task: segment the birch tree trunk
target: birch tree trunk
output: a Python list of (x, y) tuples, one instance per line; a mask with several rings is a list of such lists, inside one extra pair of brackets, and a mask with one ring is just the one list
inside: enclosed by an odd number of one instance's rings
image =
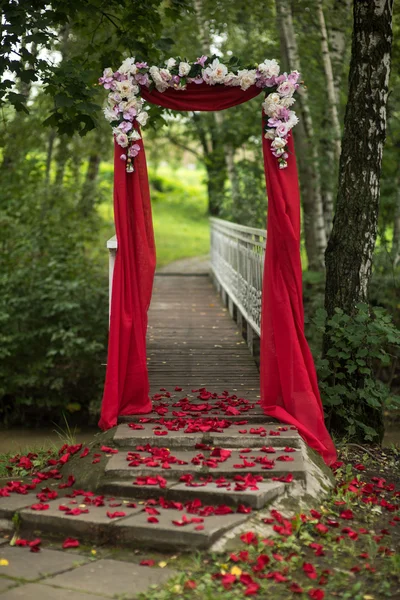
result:
[[(300, 166), (308, 182), (307, 189), (303, 186), (303, 200), (305, 245), (310, 269), (315, 270), (322, 270), (324, 266), (324, 252), (326, 248), (327, 240), (321, 191), (321, 185), (318, 160), (318, 151), (309, 104), (307, 91), (303, 88), (299, 92), (300, 111), (305, 133), (304, 140), (305, 153), (299, 153)], [(276, 6), (282, 29), (290, 69), (301, 71), (299, 53), (293, 23), (291, 8), (289, 0), (276, 0)]]
[(394, 216), (393, 225), (393, 232), (392, 247), (391, 251), (393, 262), (395, 268), (400, 262), (400, 171), (397, 180), (397, 191), (395, 212)]
[(334, 138), (333, 143), (335, 155), (335, 159), (338, 161), (340, 157), (341, 147), (341, 132), (338, 111), (338, 98), (335, 89), (333, 72), (331, 58), (328, 41), (328, 36), (326, 27), (322, 0), (318, 0), (317, 13), (320, 27), (322, 55), (326, 82), (329, 109)]
[(328, 26), (328, 33), (332, 67), (333, 68), (334, 84), (335, 93), (338, 107), (340, 104), (340, 92), (342, 83), (345, 59), (346, 55), (347, 39), (346, 33), (348, 16), (351, 10), (351, 0), (334, 0), (330, 8)]
[[(326, 282), (325, 307), (330, 318), (337, 306), (347, 314), (352, 315), (358, 302), (367, 302), (373, 254), (376, 242), (380, 192), (380, 178), (383, 148), (386, 135), (386, 110), (391, 60), (393, 0), (354, 0), (353, 16), (354, 20), (348, 99), (346, 110), (339, 171), (339, 180), (336, 211), (331, 235), (326, 252)], [(365, 422), (383, 434), (383, 413), (365, 404)], [(323, 342), (325, 355), (330, 349), (330, 340), (328, 334)], [(354, 384), (358, 390), (365, 387), (360, 375)], [(334, 428), (343, 431), (343, 419), (337, 419)]]

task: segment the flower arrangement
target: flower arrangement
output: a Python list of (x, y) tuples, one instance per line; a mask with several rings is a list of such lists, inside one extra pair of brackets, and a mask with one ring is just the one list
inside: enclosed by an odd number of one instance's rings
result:
[(111, 68), (106, 68), (99, 82), (109, 92), (107, 105), (104, 111), (105, 118), (111, 123), (117, 144), (124, 150), (120, 158), (126, 162), (127, 173), (134, 170), (134, 158), (140, 151), (140, 146), (136, 142), (140, 139), (139, 126), (145, 126), (148, 119), (148, 115), (141, 94), (141, 86), (163, 92), (169, 88), (184, 90), (189, 83), (215, 85), (236, 86), (246, 90), (254, 85), (263, 89), (275, 88), (267, 94), (262, 106), (265, 116), (265, 137), (271, 140), (271, 151), (278, 160), (279, 168), (286, 168), (288, 159), (287, 146), (288, 137), (291, 130), (297, 123), (298, 119), (294, 111), (289, 109), (295, 101), (293, 96), (299, 85), (298, 81), (300, 74), (296, 71), (281, 74), (278, 62), (274, 59), (265, 61), (250, 69), (240, 69), (236, 58), (231, 58), (227, 65), (221, 62), (217, 56), (202, 56), (193, 63), (171, 58), (166, 61), (164, 67), (150, 66), (144, 62), (136, 62), (134, 58), (127, 58), (115, 73)]

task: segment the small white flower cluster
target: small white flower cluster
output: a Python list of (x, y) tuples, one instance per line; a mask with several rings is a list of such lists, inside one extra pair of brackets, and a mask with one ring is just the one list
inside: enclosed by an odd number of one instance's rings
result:
[(150, 66), (146, 63), (136, 62), (134, 58), (127, 58), (116, 72), (109, 68), (105, 70), (98, 82), (110, 91), (107, 106), (104, 110), (105, 117), (113, 126), (113, 132), (118, 145), (127, 150), (121, 157), (127, 164), (127, 172), (133, 171), (133, 159), (140, 150), (140, 145), (134, 142), (139, 141), (138, 125), (145, 126), (149, 115), (144, 108), (144, 101), (139, 94), (141, 86), (149, 88), (154, 86), (160, 93), (170, 88), (184, 90), (189, 83), (239, 87), (244, 91), (255, 85), (263, 89), (275, 87), (276, 91), (268, 95), (263, 104), (263, 109), (268, 118), (265, 137), (272, 140), (271, 150), (278, 159), (280, 169), (286, 167), (288, 155), (286, 151), (287, 140), (289, 132), (298, 121), (294, 111), (288, 109), (294, 102), (293, 94), (298, 87), (299, 72), (295, 71), (289, 74), (279, 75), (280, 67), (276, 60), (266, 60), (253, 69), (237, 69), (233, 72), (217, 58), (202, 56), (193, 64), (171, 58), (167, 60), (164, 67)]

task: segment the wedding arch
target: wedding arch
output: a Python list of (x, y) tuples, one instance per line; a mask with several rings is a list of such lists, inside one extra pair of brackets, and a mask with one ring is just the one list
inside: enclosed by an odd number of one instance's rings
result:
[(291, 108), (299, 82), (299, 72), (282, 73), (276, 60), (266, 60), (251, 69), (241, 69), (235, 57), (225, 64), (216, 57), (202, 56), (193, 63), (171, 58), (163, 67), (149, 66), (132, 58), (126, 59), (117, 71), (106, 69), (99, 81), (109, 92), (105, 116), (112, 126), (115, 140), (114, 169), (114, 214), (118, 245), (113, 278), (107, 368), (99, 427), (107, 429), (117, 424), (118, 416), (147, 413), (151, 411), (146, 353), (147, 312), (150, 304), (155, 267), (155, 251), (146, 160), (140, 126), (145, 126), (148, 119), (147, 104), (153, 104), (179, 111), (219, 111), (241, 104), (262, 93), (266, 94), (262, 107), (263, 136), (262, 141), (268, 201), (267, 245), (263, 279), (260, 371), (261, 403), (265, 414), (296, 427), (309, 445), (320, 453), (328, 464), (335, 460), (336, 451), (324, 423), (324, 417), (312, 355), (304, 335), (304, 323), (300, 253), (300, 203), (297, 171), (291, 130), (299, 120)]

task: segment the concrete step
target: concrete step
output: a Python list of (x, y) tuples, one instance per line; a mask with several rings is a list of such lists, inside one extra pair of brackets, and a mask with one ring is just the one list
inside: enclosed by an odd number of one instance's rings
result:
[(211, 446), (236, 447), (256, 447), (261, 445), (278, 447), (289, 445), (299, 449), (300, 439), (298, 432), (287, 427), (281, 427), (274, 423), (248, 423), (237, 425), (237, 421), (225, 423), (221, 420), (199, 419), (195, 421), (172, 419), (163, 418), (154, 419), (151, 423), (131, 422), (138, 427), (129, 427), (129, 423), (120, 424), (117, 428), (113, 440), (116, 447), (134, 447), (148, 443), (152, 445), (173, 448), (194, 448), (195, 444), (203, 443)]
[(185, 483), (174, 480), (167, 480), (164, 488), (143, 485), (143, 486), (134, 485), (130, 482), (125, 480), (116, 480), (110, 481), (104, 480), (100, 488), (101, 493), (109, 495), (131, 498), (153, 498), (157, 495), (161, 495), (168, 500), (184, 502), (200, 499), (203, 504), (226, 504), (230, 506), (237, 506), (241, 504), (257, 509), (263, 508), (269, 503), (284, 493), (286, 484), (273, 481), (262, 481), (257, 483), (257, 490), (247, 488), (242, 491), (236, 491), (235, 481), (231, 481), (227, 487), (220, 487), (214, 482), (209, 482), (205, 485), (200, 480), (197, 487), (190, 487)]
[(235, 475), (246, 473), (261, 475), (266, 478), (286, 475), (290, 473), (297, 479), (305, 479), (305, 467), (300, 449), (292, 447), (292, 451), (288, 452), (283, 448), (273, 448), (275, 452), (267, 453), (260, 448), (236, 449), (223, 448), (230, 452), (230, 456), (223, 460), (214, 454), (219, 450), (194, 450), (159, 448), (139, 446), (137, 448), (129, 451), (121, 450), (110, 458), (105, 466), (104, 476), (109, 479), (128, 479), (132, 481), (137, 477), (159, 475), (164, 478), (177, 479), (184, 474), (234, 478)]
[[(207, 516), (202, 513), (202, 507), (163, 508), (156, 503), (147, 507), (153, 514), (146, 512), (145, 502), (134, 503), (130, 500), (122, 498), (105, 498), (103, 507), (93, 505), (93, 498), (65, 498), (49, 501), (47, 510), (34, 510), (28, 505), (18, 511), (21, 536), (46, 534), (60, 539), (75, 536), (82, 542), (86, 541), (92, 544), (111, 544), (115, 546), (130, 546), (163, 549), (185, 550), (206, 549), (226, 531), (246, 521), (250, 516), (245, 513), (233, 511), (227, 514), (214, 514)], [(74, 516), (69, 514), (59, 506), (88, 511)], [(120, 514), (112, 518), (108, 515), (116, 512)], [(226, 506), (223, 511), (227, 511)]]

